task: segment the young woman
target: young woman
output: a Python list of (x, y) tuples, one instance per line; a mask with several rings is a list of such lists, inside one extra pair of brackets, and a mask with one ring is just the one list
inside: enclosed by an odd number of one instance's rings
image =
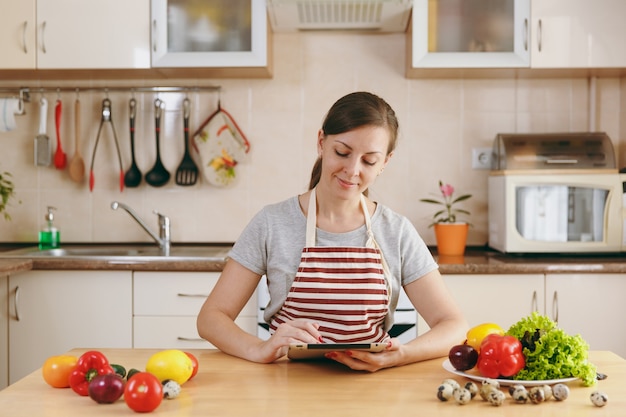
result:
[[(255, 362), (270, 363), (285, 355), (291, 343), (385, 342), (389, 346), (382, 352), (374, 353), (358, 351), (332, 352), (326, 356), (354, 369), (372, 371), (447, 355), (450, 348), (464, 339), (468, 325), (443, 283), (438, 267), (421, 238), (408, 219), (366, 197), (368, 188), (382, 172), (392, 156), (396, 145), (398, 124), (394, 111), (382, 98), (367, 92), (355, 92), (342, 97), (329, 110), (317, 138), (318, 158), (313, 169), (309, 191), (279, 203), (265, 207), (252, 219), (235, 244), (218, 282), (199, 313), (197, 323), (199, 334), (224, 352)], [(253, 294), (263, 274), (267, 277), (271, 301), (265, 310), (265, 318), (273, 335), (266, 342), (240, 329), (233, 321)], [(401, 287), (405, 290), (412, 303), (432, 329), (404, 345), (388, 335)]]

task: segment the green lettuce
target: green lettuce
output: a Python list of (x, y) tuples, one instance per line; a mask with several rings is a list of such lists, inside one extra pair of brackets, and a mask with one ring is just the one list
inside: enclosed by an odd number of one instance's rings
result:
[(534, 312), (529, 316), (525, 317), (513, 325), (505, 333), (515, 337), (521, 341), (526, 362), (525, 367), (512, 378), (516, 380), (548, 380), (575, 377), (580, 379), (585, 386), (593, 386), (596, 382), (596, 367), (588, 361), (589, 344), (579, 335), (569, 335), (559, 328), (556, 323), (547, 317)]

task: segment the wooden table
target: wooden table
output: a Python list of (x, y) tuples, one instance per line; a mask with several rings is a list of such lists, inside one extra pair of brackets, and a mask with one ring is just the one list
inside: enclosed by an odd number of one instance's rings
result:
[[(508, 394), (505, 404), (499, 407), (492, 406), (477, 397), (464, 407), (453, 402), (440, 402), (436, 397), (437, 387), (443, 379), (452, 377), (462, 383), (464, 379), (446, 372), (442, 367), (443, 358), (369, 374), (351, 371), (336, 363), (297, 363), (284, 360), (270, 365), (256, 364), (235, 358), (214, 350), (194, 350), (200, 364), (199, 374), (184, 385), (180, 397), (164, 401), (152, 414), (156, 416), (209, 416), (224, 417), (289, 416), (340, 417), (389, 416), (399, 417), (422, 416), (534, 416), (605, 417), (626, 415), (626, 360), (610, 352), (591, 352), (590, 359), (608, 378), (594, 387), (583, 387), (577, 382), (570, 383), (571, 393), (569, 399), (563, 402), (552, 400), (538, 405), (513, 403)], [(0, 392), (0, 415), (14, 417), (60, 416), (67, 417), (131, 416), (136, 414), (126, 406), (122, 398), (113, 405), (100, 405), (86, 397), (80, 397), (70, 389), (55, 389), (47, 386), (38, 370)], [(158, 350), (138, 349), (102, 349), (110, 361), (131, 368), (143, 369), (150, 355)], [(588, 397), (596, 388), (609, 395), (609, 404), (601, 409), (592, 405)], [(79, 355), (86, 349), (74, 349), (69, 354)]]

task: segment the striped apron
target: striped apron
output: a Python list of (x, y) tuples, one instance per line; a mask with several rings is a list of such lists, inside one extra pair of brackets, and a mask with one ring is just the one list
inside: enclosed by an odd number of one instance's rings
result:
[(279, 325), (289, 320), (306, 319), (320, 323), (319, 331), (325, 343), (366, 343), (381, 342), (390, 337), (385, 330), (385, 319), (388, 313), (389, 301), (391, 297), (391, 285), (384, 275), (388, 270), (383, 256), (372, 235), (370, 218), (366, 205), (365, 197), (361, 195), (361, 206), (364, 213), (368, 239), (366, 247), (316, 247), (316, 196), (314, 188), (311, 194), (307, 218), (306, 245), (303, 249), (299, 267), (284, 304), (271, 320), (270, 328), (273, 333)]

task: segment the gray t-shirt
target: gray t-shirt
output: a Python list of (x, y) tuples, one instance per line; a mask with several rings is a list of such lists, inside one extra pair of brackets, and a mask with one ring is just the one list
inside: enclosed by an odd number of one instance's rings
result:
[[(306, 218), (299, 205), (298, 198), (294, 196), (284, 201), (267, 206), (257, 213), (246, 227), (234, 245), (229, 255), (232, 259), (248, 269), (260, 275), (266, 275), (270, 296), (270, 301), (264, 312), (264, 319), (269, 323), (272, 317), (282, 306), (292, 285), (306, 240)], [(438, 267), (427, 247), (415, 228), (407, 218), (378, 203), (371, 219), (372, 231), (387, 263), (392, 277), (392, 298), (390, 302), (391, 317), (397, 304), (400, 287), (410, 283)], [(316, 246), (365, 246), (367, 239), (366, 225), (345, 233), (331, 233), (316, 228)]]

